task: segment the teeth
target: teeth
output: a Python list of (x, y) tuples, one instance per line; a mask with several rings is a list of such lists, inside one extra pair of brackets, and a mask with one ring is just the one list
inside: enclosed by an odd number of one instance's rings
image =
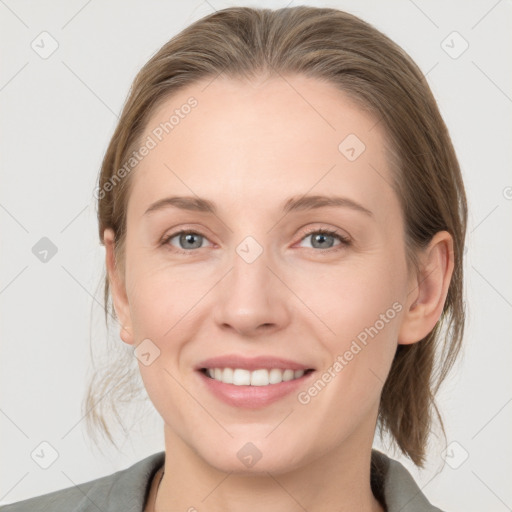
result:
[(287, 369), (283, 370), (274, 368), (269, 370), (265, 369), (260, 369), (253, 371), (243, 369), (221, 368), (210, 368), (206, 370), (208, 376), (218, 381), (228, 384), (251, 386), (265, 386), (295, 379), (302, 377), (306, 371), (298, 370)]

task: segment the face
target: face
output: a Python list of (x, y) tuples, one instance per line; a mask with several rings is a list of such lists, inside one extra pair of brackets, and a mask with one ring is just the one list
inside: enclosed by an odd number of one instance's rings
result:
[[(403, 231), (404, 221), (386, 155), (386, 142), (380, 125), (334, 86), (302, 76), (246, 82), (225, 78), (201, 82), (180, 91), (158, 108), (148, 123), (140, 145), (151, 138), (156, 144), (135, 168), (127, 213), (127, 230), (123, 294), (116, 291), (115, 306), (123, 326), (122, 340), (144, 348), (138, 363), (147, 393), (165, 423), (166, 441), (180, 442), (201, 460), (224, 471), (286, 471), (337, 453), (350, 453), (371, 446), (381, 391), (399, 341), (404, 312), (410, 304), (411, 282), (407, 272)], [(205, 375), (206, 366), (224, 383)], [(196, 102), (192, 108), (183, 107), (192, 96)], [(160, 200), (177, 196), (189, 198), (165, 202)], [(174, 113), (172, 130), (166, 124)]]

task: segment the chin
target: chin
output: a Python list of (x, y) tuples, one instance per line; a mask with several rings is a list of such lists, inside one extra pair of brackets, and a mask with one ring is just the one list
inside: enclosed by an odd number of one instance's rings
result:
[[(196, 447), (196, 452), (206, 463), (222, 472), (244, 475), (260, 475), (270, 473), (275, 474), (286, 473), (304, 464), (304, 456), (297, 453), (297, 446), (301, 446), (301, 442), (292, 443), (292, 446), (283, 446), (279, 447), (279, 443), (273, 443), (263, 437), (254, 436), (254, 442), (250, 441), (250, 435), (242, 438), (231, 439), (226, 443), (216, 442), (204, 447)], [(216, 443), (215, 447), (211, 446)]]

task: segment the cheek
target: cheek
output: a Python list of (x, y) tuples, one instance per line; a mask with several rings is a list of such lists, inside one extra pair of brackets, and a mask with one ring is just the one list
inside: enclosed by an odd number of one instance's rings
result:
[(155, 267), (150, 270), (139, 268), (138, 272), (132, 272), (132, 285), (129, 301), (135, 342), (145, 348), (139, 352), (149, 352), (149, 364), (140, 356), (138, 363), (140, 374), (149, 398), (166, 422), (178, 430), (181, 424), (187, 424), (187, 418), (183, 417), (180, 411), (187, 411), (187, 402), (190, 398), (177, 383), (180, 379), (179, 375), (180, 367), (179, 363), (188, 340), (193, 336), (194, 326), (197, 322), (194, 306), (198, 301), (198, 296), (201, 292), (196, 285), (190, 287), (190, 280), (178, 272)]
[[(390, 251), (387, 255), (383, 253), (365, 257), (352, 264), (334, 268), (319, 279), (312, 280), (308, 276), (295, 281), (300, 289), (299, 295), (309, 298), (306, 305), (319, 316), (308, 322), (328, 355), (325, 365), (327, 369), (341, 359), (342, 368), (338, 365), (336, 374), (342, 376), (336, 380), (344, 386), (357, 382), (365, 384), (372, 381), (383, 384), (395, 353), (405, 299), (407, 295), (407, 280), (405, 258), (399, 258), (399, 252)], [(364, 386), (353, 390), (355, 394), (365, 393)]]
[(207, 292), (211, 284), (197, 272), (193, 269), (170, 267), (156, 260), (157, 259), (149, 259), (139, 262), (131, 268), (131, 285), (129, 295), (130, 310), (134, 333), (138, 336), (137, 340), (149, 338), (162, 341), (169, 338), (176, 339), (176, 331), (182, 328), (183, 322), (189, 315), (193, 316), (194, 307)]
[[(331, 434), (340, 440), (365, 419), (377, 411), (381, 392), (395, 354), (403, 307), (402, 293), (405, 286), (405, 278), (400, 271), (398, 262), (394, 265), (388, 261), (377, 264), (354, 266), (348, 271), (339, 272), (326, 279), (327, 286), (314, 288), (304, 280), (302, 284), (309, 287), (310, 297), (316, 297), (310, 309), (319, 311), (322, 322), (314, 320), (316, 335), (324, 350), (324, 364), (318, 373), (318, 380), (299, 397), (299, 401), (312, 416), (325, 418), (323, 425), (330, 424)], [(338, 411), (350, 412), (348, 417)], [(324, 329), (324, 325), (329, 325), (329, 330)]]
[(302, 272), (293, 278), (298, 295), (305, 298), (304, 303), (323, 320), (333, 338), (343, 338), (355, 336), (359, 332), (372, 325), (391, 308), (388, 316), (396, 317), (396, 308), (392, 306), (397, 302), (402, 303), (407, 284), (405, 273), (405, 263), (377, 256), (349, 265), (334, 267), (324, 273), (313, 278), (311, 272)]

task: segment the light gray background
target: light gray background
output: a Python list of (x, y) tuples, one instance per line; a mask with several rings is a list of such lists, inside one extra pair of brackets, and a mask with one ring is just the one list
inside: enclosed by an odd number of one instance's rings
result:
[[(0, 27), (2, 55), (0, 78), (1, 126), (0, 251), (1, 363), (1, 466), (0, 503), (5, 504), (91, 480), (126, 467), (163, 447), (163, 423), (151, 406), (125, 420), (131, 427), (129, 436), (119, 435), (120, 451), (104, 446), (104, 455), (93, 449), (86, 437), (80, 407), (90, 366), (89, 343), (103, 344), (106, 336), (103, 325), (102, 286), (104, 251), (97, 238), (96, 206), (92, 195), (100, 164), (130, 85), (137, 71), (163, 43), (197, 18), (231, 5), (256, 5), (252, 2), (192, 1), (115, 1), (83, 0), (39, 2), (0, 0)], [(410, 469), (428, 498), (439, 507), (450, 511), (512, 511), (511, 460), (512, 387), (510, 383), (512, 311), (511, 247), (512, 163), (512, 5), (510, 1), (482, 0), (477, 2), (405, 0), (392, 2), (366, 1), (303, 2), (311, 5), (337, 7), (362, 17), (391, 37), (407, 51), (426, 74), (449, 129), (462, 167), (470, 206), (466, 271), (468, 319), (463, 358), (439, 395), (450, 447), (446, 465), (441, 442), (431, 444), (427, 469), (419, 473), (409, 461), (391, 452)], [(46, 440), (59, 454), (49, 469), (42, 469), (30, 456)], [(30, 45), (45, 30), (59, 43), (56, 51), (44, 60)], [(32, 253), (32, 247), (44, 236), (56, 245), (58, 252), (44, 264)], [(300, 4), (286, 1), (259, 2), (257, 6), (274, 8)], [(470, 45), (458, 58), (453, 58), (464, 43), (454, 30)]]

